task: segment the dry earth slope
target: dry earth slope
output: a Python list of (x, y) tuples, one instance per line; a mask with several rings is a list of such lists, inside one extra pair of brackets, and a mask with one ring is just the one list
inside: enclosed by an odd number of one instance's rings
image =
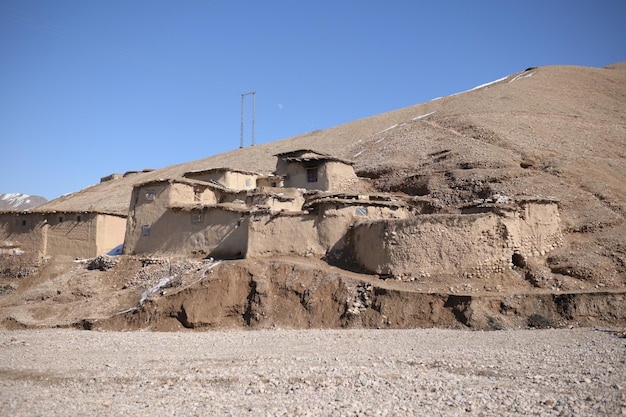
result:
[[(242, 326), (325, 327), (358, 326), (385, 327), (438, 326), (488, 328), (602, 323), (622, 326), (626, 321), (626, 222), (626, 62), (603, 68), (560, 66), (530, 68), (474, 90), (298, 136), (109, 181), (46, 204), (46, 209), (89, 209), (96, 203), (104, 211), (125, 211), (133, 183), (156, 178), (176, 177), (187, 171), (222, 166), (270, 173), (275, 165), (274, 153), (301, 148), (313, 149), (355, 161), (356, 174), (369, 179), (374, 189), (428, 197), (443, 207), (455, 207), (464, 202), (497, 194), (557, 197), (566, 241), (565, 246), (503, 277), (487, 277), (478, 282), (448, 281), (392, 282), (331, 267), (320, 261), (299, 259), (227, 261), (217, 265), (201, 260), (156, 260), (125, 258), (106, 271), (88, 270), (84, 265), (58, 259), (43, 265), (39, 272), (23, 279), (3, 278), (0, 317), (6, 327), (66, 326), (167, 329)], [(117, 314), (136, 305), (142, 293), (172, 274), (176, 280), (148, 295), (141, 307)]]

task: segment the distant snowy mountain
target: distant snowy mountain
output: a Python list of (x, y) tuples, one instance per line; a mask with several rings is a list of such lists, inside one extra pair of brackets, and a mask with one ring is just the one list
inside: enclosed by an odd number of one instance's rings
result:
[(12, 193), (4, 194), (0, 193), (0, 210), (25, 210), (37, 207), (47, 202), (46, 198), (39, 196), (33, 196), (20, 193)]

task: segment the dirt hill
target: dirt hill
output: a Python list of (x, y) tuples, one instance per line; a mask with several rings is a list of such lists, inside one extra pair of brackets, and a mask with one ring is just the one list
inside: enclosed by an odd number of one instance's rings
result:
[[(265, 172), (275, 169), (275, 154), (304, 147), (354, 161), (357, 174), (370, 180), (372, 189), (428, 197), (444, 208), (497, 194), (557, 197), (566, 245), (503, 277), (489, 277), (480, 282), (442, 282), (433, 277), (430, 281), (403, 284), (333, 268), (316, 260), (228, 261), (212, 267), (204, 261), (157, 260), (161, 273), (149, 274), (154, 265), (149, 259), (125, 258), (107, 272), (86, 270), (84, 265), (60, 260), (50, 261), (37, 273), (23, 279), (3, 278), (4, 297), (0, 298), (0, 317), (6, 326), (46, 326), (69, 325), (161, 328), (282, 325), (287, 327), (392, 326), (467, 326), (485, 328), (567, 323), (625, 323), (626, 299), (626, 223), (626, 62), (603, 68), (560, 66), (530, 68), (473, 90), (323, 130), (152, 171), (132, 172), (43, 205), (42, 210), (98, 210), (125, 213), (133, 183), (154, 179), (177, 177), (188, 171), (219, 167)], [(157, 289), (140, 308), (121, 314), (114, 314), (136, 305), (142, 293), (170, 274), (163, 271), (165, 263), (170, 270), (181, 268), (167, 290)]]

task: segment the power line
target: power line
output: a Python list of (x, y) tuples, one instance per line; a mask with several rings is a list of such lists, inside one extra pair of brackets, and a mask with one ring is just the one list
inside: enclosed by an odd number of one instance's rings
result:
[(240, 148), (244, 148), (244, 119), (245, 107), (244, 102), (245, 96), (250, 95), (252, 96), (252, 131), (251, 146), (255, 146), (255, 91), (241, 94), (241, 120), (240, 143)]

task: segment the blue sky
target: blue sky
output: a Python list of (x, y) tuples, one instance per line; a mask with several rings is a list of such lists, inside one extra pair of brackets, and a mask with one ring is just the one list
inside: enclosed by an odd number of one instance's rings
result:
[[(263, 143), (333, 126), (460, 92), (532, 66), (561, 64), (599, 67), (626, 60), (626, 2), (622, 0), (566, 1), (380, 1), (354, 0), (268, 1), (56, 0), (0, 0), (0, 193), (20, 192), (52, 198), (90, 186), (109, 173), (162, 167), (237, 149), (240, 141), (241, 93), (256, 91), (256, 142)], [(251, 143), (251, 96), (246, 96), (246, 144)]]

